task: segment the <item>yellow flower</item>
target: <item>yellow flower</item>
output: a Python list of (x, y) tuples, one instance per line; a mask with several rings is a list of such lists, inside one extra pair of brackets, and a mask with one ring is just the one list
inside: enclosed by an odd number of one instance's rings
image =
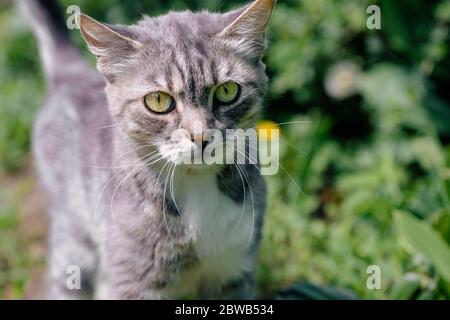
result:
[(280, 130), (280, 128), (277, 123), (268, 120), (264, 120), (264, 121), (259, 122), (256, 127), (256, 129), (258, 134), (258, 138), (261, 139), (265, 140), (270, 141), (272, 136), (272, 130)]

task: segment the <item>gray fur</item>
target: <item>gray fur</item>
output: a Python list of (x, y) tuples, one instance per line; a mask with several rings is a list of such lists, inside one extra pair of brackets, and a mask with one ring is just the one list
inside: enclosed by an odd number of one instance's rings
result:
[[(101, 74), (90, 69), (72, 47), (65, 63), (78, 66), (72, 69), (61, 65), (48, 71), (50, 79), (56, 79), (36, 120), (33, 137), (33, 150), (42, 183), (49, 195), (51, 219), (49, 269), (49, 298), (66, 299), (74, 298), (153, 299), (180, 297), (184, 279), (202, 269), (204, 260), (220, 264), (227, 254), (226, 250), (205, 255), (198, 252), (203, 234), (196, 234), (186, 221), (181, 203), (189, 208), (189, 201), (180, 196), (195, 197), (197, 206), (212, 205), (201, 197), (204, 191), (184, 190), (184, 182), (196, 186), (196, 179), (208, 181), (210, 175), (214, 176), (214, 187), (231, 200), (244, 209), (244, 220), (254, 225), (248, 247), (240, 248), (247, 263), (229, 262), (241, 272), (227, 278), (219, 269), (217, 275), (208, 275), (191, 284), (194, 289), (187, 293), (200, 298), (251, 298), (253, 294), (255, 265), (265, 205), (265, 183), (255, 165), (225, 166), (209, 166), (196, 169), (179, 165), (171, 178), (164, 159), (151, 164), (144, 163), (150, 153), (160, 154), (161, 146), (170, 144), (171, 132), (180, 127), (190, 130), (193, 120), (201, 121), (205, 128), (248, 128), (254, 126), (261, 109), (267, 81), (261, 59), (263, 48), (250, 41), (251, 32), (241, 36), (234, 28), (229, 34), (222, 34), (248, 7), (225, 14), (202, 12), (171, 12), (164, 16), (153, 18), (146, 17), (134, 26), (102, 26), (101, 34), (85, 25), (82, 31), (92, 51), (96, 53)], [(234, 79), (242, 85), (242, 95), (235, 105), (217, 109), (208, 104), (208, 90), (225, 79)], [(151, 114), (143, 105), (143, 95), (162, 88), (171, 92), (177, 101), (177, 109), (166, 115)], [(66, 288), (68, 265), (79, 265), (82, 271), (82, 290), (70, 290)], [(222, 216), (228, 213), (224, 208), (217, 207), (208, 214)], [(58, 62), (62, 55), (56, 46), (49, 54)], [(258, 5), (273, 6), (273, 1), (258, 0)], [(53, 42), (67, 48), (67, 41), (58, 42), (60, 35)], [(97, 41), (102, 39), (109, 43), (108, 47)], [(235, 46), (250, 43), (247, 49)], [(255, 37), (261, 37), (261, 32), (255, 31)], [(41, 50), (46, 44), (40, 41)]]

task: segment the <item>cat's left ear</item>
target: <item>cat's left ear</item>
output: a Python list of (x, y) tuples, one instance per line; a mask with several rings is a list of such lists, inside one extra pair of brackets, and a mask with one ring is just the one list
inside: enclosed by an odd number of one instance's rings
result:
[(117, 26), (111, 26), (101, 23), (86, 15), (81, 14), (79, 18), (79, 25), (81, 33), (88, 46), (89, 50), (97, 56), (97, 67), (104, 75), (108, 77), (108, 74), (112, 74), (118, 71), (117, 68), (120, 67), (121, 63), (135, 51), (143, 45), (139, 42), (132, 39), (125, 34), (126, 30)]
[(265, 40), (265, 36), (267, 25), (270, 19), (276, 0), (255, 0), (253, 3), (244, 8), (243, 12), (220, 32), (217, 36), (235, 42), (236, 49), (242, 52), (242, 53), (250, 58), (261, 58), (266, 45)]

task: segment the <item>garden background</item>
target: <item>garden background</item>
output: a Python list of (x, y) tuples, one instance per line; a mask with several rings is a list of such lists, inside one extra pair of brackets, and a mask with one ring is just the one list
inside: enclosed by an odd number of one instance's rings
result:
[[(271, 297), (282, 291), (282, 297), (332, 298), (350, 292), (363, 299), (450, 299), (450, 1), (390, 0), (381, 1), (349, 0), (279, 0), (268, 31), (269, 46), (265, 59), (271, 82), (263, 118), (267, 125), (281, 129), (281, 170), (277, 175), (268, 177), (269, 203), (257, 277), (259, 297)], [(30, 153), (30, 132), (34, 115), (45, 96), (45, 87), (35, 41), (27, 25), (10, 0), (0, 1), (0, 299), (35, 298), (43, 296), (46, 241), (45, 198), (37, 186)], [(196, 9), (227, 10), (245, 1), (200, 0), (112, 0), (108, 1), (62, 0), (61, 6), (79, 5), (84, 12), (99, 20), (114, 23), (132, 23), (143, 14), (158, 15), (169, 10)], [(369, 30), (366, 25), (368, 5), (377, 4), (381, 10), (381, 29)], [(381, 271), (381, 289), (367, 288), (367, 267), (377, 265)], [(77, 30), (72, 30), (73, 39), (94, 65), (92, 56), (85, 49)]]

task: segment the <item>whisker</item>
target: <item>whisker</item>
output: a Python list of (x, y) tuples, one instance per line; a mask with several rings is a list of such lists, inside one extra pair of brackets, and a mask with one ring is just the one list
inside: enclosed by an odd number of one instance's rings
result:
[[(107, 179), (100, 192), (97, 198), (93, 216), (92, 219), (94, 221), (97, 215), (98, 207), (100, 203), (101, 198), (109, 183), (112, 182), (113, 178), (114, 178), (120, 174), (125, 171), (125, 167), (118, 172), (114, 175), (108, 178)], [(149, 156), (149, 155), (144, 155), (133, 162), (130, 166), (132, 166), (138, 163), (148, 156)], [(108, 171), (106, 176), (108, 177), (111, 173), (112, 167), (116, 161), (114, 161), (111, 167)], [(150, 154), (150, 157), (154, 157), (151, 154)]]
[(236, 162), (234, 160), (235, 165), (237, 166), (236, 168), (240, 178), (242, 186), (243, 186), (244, 193), (244, 197), (242, 209), (241, 214), (237, 223), (236, 226), (240, 225), (242, 219), (244, 214), (246, 202), (246, 189), (244, 181), (242, 175)]
[[(306, 152), (304, 151), (299, 150), (298, 148), (291, 143), (286, 140), (279, 137), (278, 140), (283, 143), (289, 146), (304, 156), (306, 155)], [(259, 140), (251, 137), (235, 137), (238, 139), (244, 140), (246, 139), (250, 139), (248, 140), (259, 142)], [(234, 140), (228, 140), (228, 142), (232, 142)]]
[[(243, 175), (249, 189), (252, 202), (252, 225), (249, 240), (247, 244), (247, 247), (249, 247), (251, 243), (251, 241), (253, 237), (254, 228), (255, 220), (255, 216), (254, 199), (253, 192), (252, 188), (250, 184), (250, 180), (244, 166), (242, 166), (235, 162), (236, 166), (236, 167), (242, 174)], [(238, 148), (236, 150), (245, 156), (247, 156), (246, 154), (241, 152), (243, 151)], [(256, 165), (254, 166), (259, 169)]]
[(112, 200), (111, 198), (110, 209), (112, 218), (114, 221), (114, 212), (113, 208), (114, 200), (116, 194), (121, 185), (124, 183), (127, 178), (142, 168), (147, 166), (152, 163), (155, 163), (161, 160), (161, 157), (157, 158), (157, 160), (151, 160), (151, 163), (148, 161), (146, 161), (138, 165), (122, 179), (121, 180), (115, 189), (113, 193)]
[(158, 175), (154, 188), (153, 193), (156, 194), (156, 188), (157, 188), (160, 177), (164, 170), (164, 169), (169, 162), (167, 159), (164, 165), (161, 169), (161, 170)]
[(89, 165), (83, 165), (84, 167), (99, 168), (103, 169), (110, 168), (114, 168), (114, 165), (121, 159), (126, 155), (132, 152), (134, 152), (141, 149), (150, 147), (156, 145), (150, 144), (146, 144), (136, 148), (132, 148), (132, 150), (129, 150), (119, 155), (113, 162), (110, 167), (93, 166)]
[(110, 125), (94, 128), (99, 130), (101, 129), (104, 129), (113, 127), (120, 126), (120, 123), (117, 123), (115, 124)]
[(85, 166), (85, 167), (97, 169), (123, 169), (131, 167), (135, 162), (139, 162), (142, 158), (149, 156), (152, 156), (158, 154), (159, 152), (160, 151), (156, 150), (139, 158), (131, 164), (123, 166), (112, 166), (108, 167), (96, 166)]
[[(288, 172), (281, 164), (281, 163), (276, 160), (272, 159), (272, 161), (275, 161), (284, 172), (290, 179), (294, 184), (296, 188), (299, 192), (302, 195), (306, 197), (306, 195), (301, 189), (293, 178)], [(262, 171), (254, 164), (256, 168), (257, 167), (260, 172)], [(251, 161), (256, 161), (258, 160), (250, 159)], [(254, 147), (250, 145), (249, 145), (249, 147)], [(248, 157), (250, 158), (250, 156)], [(251, 164), (253, 163), (249, 163)]]
[(177, 166), (178, 165), (174, 164), (173, 167), (171, 179), (169, 187), (172, 199), (179, 215), (182, 217), (181, 212), (178, 207), (175, 197), (174, 193), (174, 185), (175, 173)]
[[(163, 195), (163, 216), (165, 223), (166, 228), (173, 242), (175, 242), (175, 240), (170, 231), (170, 228), (169, 228), (166, 216), (166, 205), (165, 201), (166, 197), (166, 189), (168, 181), (170, 174), (170, 170), (173, 164), (170, 164), (169, 167), (167, 176), (164, 184)], [(165, 162), (168, 163), (168, 162), (169, 161)]]
[[(241, 168), (242, 170), (242, 174), (243, 174), (249, 188), (250, 193), (252, 202), (252, 223), (251, 230), (248, 243), (247, 242), (247, 247), (249, 247), (251, 243), (253, 236), (255, 221), (255, 217), (254, 198), (252, 188), (250, 184), (249, 178), (246, 172), (245, 168)], [(239, 167), (240, 167), (239, 163), (238, 166)]]
[(293, 121), (278, 123), (274, 123), (277, 124), (279, 126), (291, 124), (309, 124), (313, 122), (310, 120), (299, 120), (297, 121)]

